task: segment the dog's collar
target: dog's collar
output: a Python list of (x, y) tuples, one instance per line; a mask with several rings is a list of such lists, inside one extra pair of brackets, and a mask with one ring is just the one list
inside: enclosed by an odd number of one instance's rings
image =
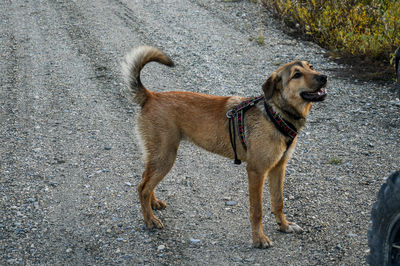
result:
[(266, 113), (269, 118), (273, 123), (278, 130), (284, 135), (288, 137), (289, 137), (289, 141), (287, 144), (287, 150), (291, 144), (296, 137), (298, 133), (297, 129), (296, 128), (293, 124), (286, 120), (278, 113), (264, 100), (264, 105)]

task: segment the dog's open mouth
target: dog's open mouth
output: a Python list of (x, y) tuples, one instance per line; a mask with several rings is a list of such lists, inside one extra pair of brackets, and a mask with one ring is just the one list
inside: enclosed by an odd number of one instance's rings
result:
[(318, 102), (318, 101), (322, 101), (326, 98), (327, 94), (326, 90), (323, 88), (321, 88), (313, 92), (303, 92), (300, 94), (303, 99), (307, 101)]

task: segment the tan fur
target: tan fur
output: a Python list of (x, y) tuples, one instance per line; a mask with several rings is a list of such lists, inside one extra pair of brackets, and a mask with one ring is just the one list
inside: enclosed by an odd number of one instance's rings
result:
[[(143, 107), (137, 117), (138, 132), (141, 136), (145, 152), (145, 169), (141, 182), (138, 186), (138, 191), (145, 223), (148, 228), (162, 228), (164, 224), (153, 214), (152, 209), (163, 209), (167, 205), (162, 201), (157, 199), (154, 194), (154, 189), (169, 171), (174, 164), (180, 141), (184, 138), (211, 152), (230, 158), (235, 158), (230, 142), (228, 128), (228, 120), (225, 113), (246, 98), (235, 96), (225, 97), (189, 92), (178, 91), (162, 92), (151, 92), (144, 88), (140, 81), (140, 71), (147, 62), (156, 61), (173, 67), (172, 61), (161, 51), (152, 47), (141, 47), (128, 54), (123, 65), (125, 79), (134, 96), (135, 102)], [(265, 179), (268, 175), (271, 201), (271, 209), (282, 232), (296, 232), (301, 231), (300, 227), (287, 221), (283, 212), (283, 186), (286, 164), (296, 146), (297, 137), (287, 151), (287, 137), (281, 134), (266, 116), (262, 101), (257, 106), (246, 112), (246, 140), (248, 148), (247, 153), (238, 142), (237, 149), (239, 159), (247, 162), (247, 168), (249, 184), (250, 217), (254, 247), (265, 248), (271, 246), (271, 241), (265, 236), (262, 226), (262, 196)], [(269, 104), (287, 120), (293, 124), (299, 129), (304, 126), (306, 117), (310, 111), (312, 103), (303, 99), (299, 94), (303, 92), (313, 92), (326, 85), (316, 81), (321, 75), (314, 71), (306, 61), (295, 61), (279, 67), (263, 85), (264, 94)], [(300, 73), (301, 78), (294, 78), (295, 73)]]

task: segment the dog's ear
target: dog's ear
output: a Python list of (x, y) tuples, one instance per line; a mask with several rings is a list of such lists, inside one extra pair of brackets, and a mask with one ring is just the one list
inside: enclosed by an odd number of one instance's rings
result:
[(272, 98), (274, 92), (277, 88), (278, 84), (281, 80), (281, 77), (275, 72), (271, 74), (271, 75), (267, 80), (262, 86), (262, 87), (264, 94), (265, 99), (269, 99)]

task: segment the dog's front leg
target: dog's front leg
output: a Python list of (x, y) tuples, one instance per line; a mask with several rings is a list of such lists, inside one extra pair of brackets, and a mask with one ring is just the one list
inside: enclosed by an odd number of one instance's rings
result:
[(270, 192), (271, 204), (271, 210), (274, 215), (277, 222), (279, 226), (281, 231), (289, 233), (297, 232), (302, 232), (302, 228), (295, 224), (296, 223), (291, 223), (287, 221), (283, 212), (283, 205), (284, 207), (283, 198), (283, 189), (285, 173), (286, 166), (287, 160), (282, 160), (273, 168), (269, 171), (268, 175)]
[(267, 248), (273, 245), (267, 236), (264, 235), (262, 224), (262, 201), (263, 189), (265, 178), (265, 172), (260, 171), (252, 168), (249, 163), (247, 167), (249, 187), (250, 211), (250, 219), (252, 231), (252, 235), (253, 243), (254, 247), (263, 248)]

